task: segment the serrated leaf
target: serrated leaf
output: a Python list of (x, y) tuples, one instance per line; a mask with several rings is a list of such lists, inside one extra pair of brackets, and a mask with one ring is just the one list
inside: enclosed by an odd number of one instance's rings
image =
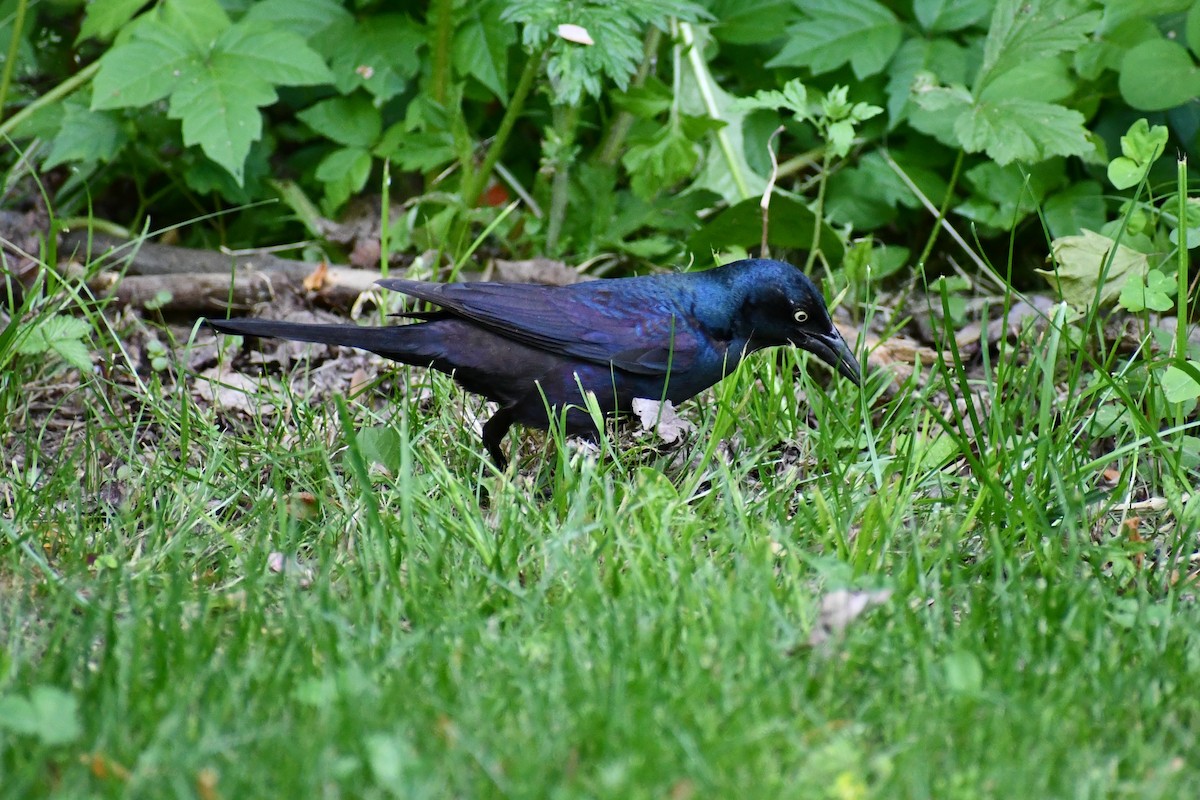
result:
[(474, 76), (506, 105), (508, 98), (508, 63), (509, 49), (518, 41), (515, 26), (502, 20), (503, 4), (498, 0), (487, 0), (477, 3), (468, 3), (462, 12), (463, 20), (455, 35), (453, 45), (453, 57), (455, 69), (461, 74)]
[(1137, 45), (1127, 52), (1122, 62), (1118, 85), (1123, 99), (1134, 108), (1146, 111), (1168, 110), (1192, 101), (1200, 94), (1200, 72), (1185, 48), (1177, 42), (1156, 38)]
[(333, 76), (320, 55), (297, 34), (284, 30), (271, 30), (252, 25), (238, 24), (224, 32), (215, 43), (214, 52), (236, 60), (237, 67), (257, 81), (264, 81), (277, 85), (295, 86), (333, 83)]
[(783, 38), (789, 25), (795, 21), (796, 11), (794, 3), (789, 0), (711, 0), (709, 8), (716, 22), (712, 27), (712, 34), (718, 41), (731, 44), (748, 45), (768, 43)]
[(415, 77), (421, 66), (421, 51), (426, 47), (423, 29), (406, 15), (376, 15), (360, 22), (352, 19), (336, 22), (313, 38), (314, 46), (328, 57), (334, 83), (341, 94), (349, 94), (356, 88), (364, 88), (381, 103), (403, 92), (411, 78)]
[(119, 119), (112, 112), (94, 111), (71, 102), (66, 108), (60, 128), (51, 143), (51, 150), (42, 166), (46, 170), (67, 162), (109, 162), (129, 140)]
[[(1118, 245), (1110, 238), (1086, 229), (1082, 235), (1062, 237), (1053, 241), (1051, 250), (1058, 267), (1053, 270), (1038, 270), (1069, 304), (1081, 308), (1089, 307), (1100, 291), (1100, 306), (1108, 306), (1117, 300), (1127, 280), (1133, 278), (1139, 280), (1148, 270), (1148, 257), (1122, 244)], [(1106, 261), (1115, 246), (1116, 250), (1102, 287), (1100, 281)]]
[(382, 131), (382, 118), (379, 110), (365, 97), (358, 93), (345, 97), (337, 97), (319, 102), (297, 113), (297, 117), (318, 133), (340, 144), (365, 148), (376, 143)]
[(76, 40), (77, 43), (89, 38), (108, 40), (140, 11), (146, 5), (145, 0), (93, 0), (86, 5), (85, 17)]
[(185, 76), (189, 76), (200, 67), (199, 58), (185, 39), (158, 25), (142, 26), (150, 35), (110, 49), (100, 60), (100, 67), (93, 81), (93, 97), (91, 108), (97, 110), (144, 106), (168, 96)]
[(917, 130), (932, 136), (945, 145), (956, 147), (960, 145), (955, 127), (958, 120), (972, 108), (973, 99), (967, 88), (957, 84), (945, 87), (924, 85), (919, 76), (917, 88), (913, 95), (917, 107), (911, 110), (909, 116), (910, 124)]
[(953, 130), (967, 152), (984, 152), (1002, 166), (1017, 160), (1036, 162), (1055, 156), (1083, 155), (1094, 148), (1086, 134), (1085, 119), (1079, 112), (1049, 103), (1016, 98), (1011, 98), (992, 102), (981, 102), (959, 116)]
[(270, 84), (246, 75), (241, 59), (217, 53), (204, 69), (179, 86), (172, 94), (168, 110), (168, 117), (181, 120), (184, 144), (188, 146), (200, 145), (206, 156), (222, 166), (241, 184), (244, 176), (244, 165), (251, 143), (261, 136), (262, 118), (258, 108), (276, 101), (276, 92)]
[(162, 25), (189, 41), (194, 51), (203, 52), (211, 48), (218, 35), (223, 31), (230, 27), (231, 22), (228, 15), (217, 0), (165, 0), (160, 9), (160, 17)]
[(1091, 4), (1085, 0), (999, 0), (996, 5), (985, 42), (983, 63), (979, 74), (985, 83), (990, 75), (1001, 72), (1024, 63), (1053, 56), (1065, 51), (1074, 51), (1083, 46), (1101, 22), (1102, 16), (1099, 12), (1091, 10)]
[(888, 128), (893, 131), (905, 118), (911, 106), (916, 77), (920, 73), (932, 74), (941, 84), (963, 84), (966, 79), (966, 51), (956, 43), (945, 39), (928, 40), (921, 38), (913, 38), (905, 41), (897, 52), (888, 69), (889, 78), (886, 90), (888, 97), (887, 109), (889, 118)]
[(65, 339), (52, 342), (50, 347), (67, 362), (81, 371), (89, 371), (92, 367), (88, 348), (79, 340)]
[(640, 197), (647, 199), (660, 192), (669, 190), (692, 173), (699, 160), (697, 146), (677, 125), (662, 126), (648, 141), (631, 144), (622, 158), (622, 162), (630, 176), (632, 190)]
[(984, 102), (1015, 98), (1027, 99), (1053, 103), (1070, 96), (1076, 91), (1076, 80), (1069, 74), (1066, 63), (1060, 58), (1050, 58), (1026, 62), (1000, 73), (995, 73), (979, 96)]
[(958, 30), (971, 26), (983, 18), (992, 7), (993, 0), (914, 0), (913, 7), (914, 14), (923, 29), (929, 32), (946, 32)]
[(336, 0), (260, 0), (251, 5), (240, 22), (242, 24), (253, 23), (260, 26), (291, 31), (306, 39), (338, 22), (352, 21), (352, 15)]
[(369, 152), (361, 148), (344, 148), (334, 151), (324, 158), (318, 166), (315, 176), (325, 184), (325, 196), (323, 202), (323, 210), (331, 216), (353, 194), (362, 190), (370, 175), (372, 160)]
[(809, 17), (788, 29), (788, 40), (782, 50), (767, 63), (768, 67), (792, 66), (807, 67), (817, 74), (829, 72), (849, 62), (856, 77), (862, 79), (881, 72), (901, 44), (903, 26), (890, 10), (873, 0), (842, 0), (836, 4), (811, 0), (799, 0), (799, 6)]

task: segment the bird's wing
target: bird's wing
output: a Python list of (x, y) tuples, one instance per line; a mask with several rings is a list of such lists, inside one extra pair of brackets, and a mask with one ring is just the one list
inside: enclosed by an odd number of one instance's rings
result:
[(706, 342), (704, 336), (670, 302), (641, 287), (625, 281), (599, 281), (567, 287), (553, 287), (531, 284), (473, 283), (437, 284), (395, 279), (378, 280), (378, 285), (436, 304), (452, 314), (473, 321), (507, 338), (553, 353), (615, 367), (634, 373), (655, 375), (689, 368)]

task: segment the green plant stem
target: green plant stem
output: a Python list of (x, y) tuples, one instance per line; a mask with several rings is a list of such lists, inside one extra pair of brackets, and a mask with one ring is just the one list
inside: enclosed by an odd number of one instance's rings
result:
[[(722, 120), (721, 111), (717, 104), (712, 77), (700, 51), (696, 44), (693, 27), (687, 23), (678, 23), (678, 31), (681, 42), (675, 49), (685, 48), (690, 66), (694, 74), (701, 97), (708, 115), (713, 119)], [(731, 173), (741, 199), (748, 199), (752, 194), (745, 176), (742, 172), (726, 127), (713, 132)]]
[(4, 118), (3, 113), (7, 100), (7, 96), (18, 55), (20, 38), (22, 33), (27, 7), (27, 0), (18, 0), (14, 14), (11, 39), (2, 75), (0, 75), (0, 119)]
[(812, 237), (812, 241), (805, 265), (805, 273), (811, 274), (820, 250), (821, 232), (823, 221), (823, 206), (828, 174), (833, 162), (832, 154), (826, 151), (822, 163), (820, 179), (818, 183), (817, 197), (814, 206), (814, 225)]
[[(608, 166), (615, 165), (621, 154), (621, 148), (635, 120), (635, 116), (627, 110), (621, 110), (609, 127), (598, 149), (598, 162)], [(644, 84), (655, 61), (663, 33), (659, 28), (651, 26), (644, 39), (644, 52), (643, 59), (631, 82), (631, 87), (640, 87)]]
[(950, 179), (933, 227), (925, 245), (916, 263), (923, 272), (925, 263), (931, 253), (947, 214), (949, 206), (953, 199), (956, 186), (964, 159), (964, 151), (959, 148), (953, 167)]
[(7, 136), (22, 123), (40, 109), (57, 102), (77, 89), (92, 78), (99, 68), (99, 62), (94, 62), (85, 68), (32, 102), (0, 125), (0, 137)]
[(486, 182), (502, 153), (503, 149), (522, 110), (541, 67), (544, 49), (529, 56), (516, 88), (490, 146), (479, 169), (467, 175), (463, 182), (462, 195), (464, 203), (469, 206), (474, 206), (486, 186)]
[(575, 134), (579, 117), (579, 105), (564, 106), (557, 104), (554, 108), (554, 121), (558, 144), (551, 187), (551, 198), (548, 219), (546, 247), (550, 253), (556, 254), (568, 206), (570, 185), (570, 168), (573, 157)]
[(434, 22), (432, 90), (433, 96), (438, 104), (445, 104), (450, 80), (450, 49), (453, 30), (453, 0), (434, 0), (430, 10), (430, 15)]
[[(1188, 323), (1190, 318), (1188, 298), (1189, 280), (1189, 261), (1187, 235), (1187, 200), (1188, 176), (1186, 155), (1181, 155), (1177, 161), (1177, 294), (1177, 319), (1175, 335), (1175, 358), (1180, 364), (1188, 360)], [(1183, 404), (1175, 404), (1175, 425), (1180, 428), (1186, 423), (1187, 419)]]

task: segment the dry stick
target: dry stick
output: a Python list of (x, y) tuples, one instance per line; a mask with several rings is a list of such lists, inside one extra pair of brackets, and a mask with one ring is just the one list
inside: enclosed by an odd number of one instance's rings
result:
[[(770, 199), (772, 195), (778, 175), (779, 167), (776, 154), (773, 145), (778, 136), (785, 130), (785, 126), (781, 125), (770, 136), (767, 143), (767, 149), (772, 166), (770, 175), (760, 202), (762, 213), (761, 257), (770, 258), (768, 238)], [(817, 246), (814, 241), (813, 246)]]

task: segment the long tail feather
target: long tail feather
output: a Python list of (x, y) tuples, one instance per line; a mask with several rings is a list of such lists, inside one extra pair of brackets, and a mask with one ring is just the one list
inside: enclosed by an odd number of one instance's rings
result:
[(206, 324), (221, 333), (285, 339), (351, 347), (367, 350), (391, 359), (420, 366), (427, 366), (436, 356), (429, 346), (427, 332), (422, 325), (412, 325), (373, 327), (350, 324), (317, 324), (295, 323), (272, 320), (244, 318), (223, 320), (207, 319)]

